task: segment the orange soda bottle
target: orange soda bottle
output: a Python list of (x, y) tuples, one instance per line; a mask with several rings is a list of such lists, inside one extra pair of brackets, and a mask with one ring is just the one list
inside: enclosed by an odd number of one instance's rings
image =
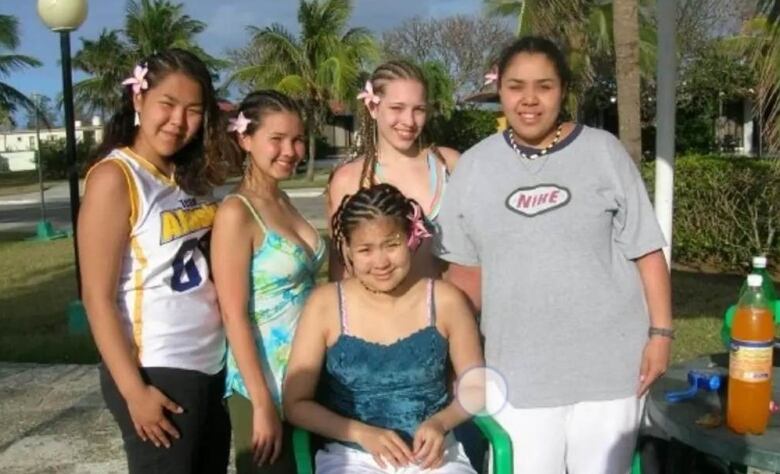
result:
[(770, 415), (769, 408), (772, 390), (772, 363), (774, 332), (774, 319), (765, 294), (762, 290), (762, 275), (750, 274), (747, 279), (747, 290), (738, 303), (731, 331), (727, 404), (727, 427), (740, 434), (760, 434), (765, 431)]

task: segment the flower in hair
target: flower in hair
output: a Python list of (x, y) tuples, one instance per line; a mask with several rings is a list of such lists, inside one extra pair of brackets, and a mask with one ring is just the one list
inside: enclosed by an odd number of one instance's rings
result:
[(372, 84), (370, 80), (367, 80), (363, 90), (357, 95), (357, 99), (363, 100), (366, 107), (369, 107), (371, 103), (379, 104), (380, 100), (380, 97), (374, 93)]
[(239, 112), (237, 118), (230, 118), (228, 128), (227, 127), (228, 132), (236, 132), (243, 135), (246, 131), (248, 126), (253, 120), (247, 118), (243, 113), (244, 112)]
[(145, 90), (149, 88), (148, 83), (145, 77), (148, 71), (148, 68), (145, 63), (144, 65), (137, 64), (134, 69), (132, 76), (126, 79), (122, 82), (122, 85), (128, 85), (132, 86), (133, 92), (135, 94), (139, 94), (141, 90)]
[(484, 79), (485, 79), (484, 85), (489, 85), (494, 83), (497, 82), (498, 78), (498, 73), (496, 68), (494, 67), (491, 71), (484, 75)]
[(425, 225), (425, 219), (420, 205), (416, 203), (412, 203), (413, 213), (408, 215), (407, 217), (411, 222), (411, 227), (408, 239), (407, 240), (407, 245), (411, 250), (416, 250), (424, 239), (432, 237), (432, 234), (427, 229)]

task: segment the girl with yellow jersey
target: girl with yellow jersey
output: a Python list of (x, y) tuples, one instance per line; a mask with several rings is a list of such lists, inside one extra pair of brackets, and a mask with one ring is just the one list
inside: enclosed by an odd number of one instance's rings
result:
[(223, 154), (232, 151), (224, 132), (209, 71), (194, 54), (173, 48), (152, 55), (136, 66), (132, 76), (125, 80), (122, 105), (107, 126), (105, 139), (98, 151), (101, 160), (89, 171), (78, 226), (79, 256), (82, 272), (83, 298), (94, 338), (103, 360), (100, 373), (103, 396), (122, 433), (130, 473), (226, 472), (231, 428), (223, 402), (225, 339), (208, 263), (208, 238), (217, 207), (210, 188), (224, 179)]

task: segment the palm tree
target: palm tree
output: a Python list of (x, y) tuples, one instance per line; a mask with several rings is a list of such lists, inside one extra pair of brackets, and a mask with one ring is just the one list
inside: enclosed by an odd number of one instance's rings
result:
[[(8, 76), (13, 71), (29, 67), (41, 67), (41, 62), (32, 57), (13, 53), (19, 45), (18, 21), (15, 16), (5, 15), (0, 15), (0, 77)], [(20, 107), (30, 110), (34, 108), (32, 101), (15, 88), (4, 82), (0, 81), (0, 116), (7, 122), (14, 125), (13, 115)]]
[(641, 110), (640, 85), (639, 0), (613, 0), (613, 26), (616, 72), (619, 136), (632, 159), (639, 165), (641, 159)]
[(762, 0), (759, 4), (759, 15), (745, 24), (740, 42), (744, 49), (756, 74), (757, 80), (755, 91), (758, 105), (760, 148), (766, 148), (772, 151), (780, 150), (780, 0)]
[[(586, 93), (593, 87), (595, 78), (607, 62), (611, 65), (614, 52), (613, 5), (611, 0), (483, 0), (486, 11), (489, 15), (517, 17), (517, 36), (530, 34), (544, 36), (554, 40), (563, 47), (573, 74), (573, 79), (567, 99), (567, 108), (571, 114), (577, 116)], [(646, 10), (640, 10), (642, 22), (640, 30), (640, 71), (643, 76), (651, 76), (654, 71), (655, 58), (655, 32), (650, 19), (644, 17)]]
[(82, 39), (82, 49), (73, 57), (73, 65), (92, 76), (74, 85), (75, 98), (77, 103), (87, 105), (93, 112), (97, 112), (104, 117), (112, 111), (119, 108), (121, 101), (121, 89), (117, 86), (128, 74), (129, 66), (132, 62), (131, 54), (120, 38), (120, 33), (115, 30), (108, 31), (104, 29), (96, 40)]
[(73, 63), (75, 67), (89, 73), (91, 77), (78, 83), (74, 87), (77, 102), (89, 109), (103, 115), (117, 108), (121, 99), (121, 91), (118, 85), (124, 77), (130, 73), (134, 64), (154, 52), (173, 47), (189, 50), (201, 58), (214, 74), (228, 63), (210, 56), (196, 44), (195, 37), (205, 29), (206, 24), (185, 14), (183, 4), (174, 4), (167, 0), (127, 0), (124, 28), (120, 30), (103, 30), (96, 40), (82, 39), (82, 47), (74, 57)]
[(316, 132), (320, 131), (333, 105), (353, 102), (357, 92), (359, 75), (364, 66), (378, 57), (378, 50), (370, 31), (361, 27), (346, 29), (352, 10), (352, 0), (300, 0), (298, 11), (298, 21), (300, 25), (300, 35), (296, 37), (278, 22), (262, 28), (251, 26), (247, 28), (252, 37), (250, 45), (237, 55), (245, 59), (234, 64), (234, 72), (231, 79), (253, 88), (271, 87), (298, 98), (302, 104), (309, 137), (307, 179), (313, 179)]

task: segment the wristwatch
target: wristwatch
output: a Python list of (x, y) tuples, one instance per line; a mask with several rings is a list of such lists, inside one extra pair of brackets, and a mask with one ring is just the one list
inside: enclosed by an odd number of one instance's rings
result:
[(671, 328), (651, 327), (648, 330), (648, 337), (657, 336), (665, 337), (674, 340), (675, 338), (675, 330)]

